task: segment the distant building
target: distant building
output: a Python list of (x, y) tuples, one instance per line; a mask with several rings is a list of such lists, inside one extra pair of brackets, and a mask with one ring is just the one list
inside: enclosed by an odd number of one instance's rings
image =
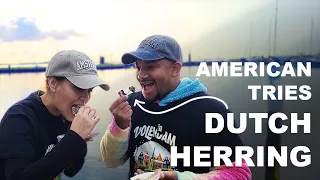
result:
[(100, 64), (105, 64), (105, 60), (103, 56), (101, 56), (100, 59)]

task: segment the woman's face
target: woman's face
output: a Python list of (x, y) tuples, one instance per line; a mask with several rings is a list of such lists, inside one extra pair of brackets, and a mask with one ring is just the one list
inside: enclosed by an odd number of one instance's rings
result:
[(89, 89), (81, 89), (72, 84), (69, 80), (66, 79), (61, 81), (57, 81), (55, 87), (53, 95), (53, 102), (56, 108), (61, 114), (63, 117), (69, 121), (73, 120), (75, 116), (73, 112), (72, 107), (76, 106), (76, 107), (85, 105), (89, 100), (93, 88)]

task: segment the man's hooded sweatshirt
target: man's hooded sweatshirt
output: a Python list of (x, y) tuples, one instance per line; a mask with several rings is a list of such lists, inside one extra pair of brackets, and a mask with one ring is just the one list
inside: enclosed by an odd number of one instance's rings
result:
[[(128, 101), (133, 110), (131, 126), (124, 130), (119, 128), (113, 118), (101, 142), (101, 152), (104, 163), (109, 167), (116, 167), (123, 164), (130, 158), (130, 178), (138, 168), (147, 171), (153, 171), (158, 168), (165, 170), (173, 170), (177, 172), (179, 179), (189, 179), (200, 178), (204, 176), (212, 179), (218, 176), (220, 180), (224, 175), (231, 180), (241, 179), (242, 180), (250, 179), (251, 175), (250, 169), (246, 166), (245, 161), (242, 167), (228, 167), (224, 166), (224, 161), (220, 161), (221, 166), (217, 167), (213, 166), (214, 150), (214, 146), (225, 146), (231, 148), (233, 153), (229, 158), (231, 162), (235, 163), (235, 158), (234, 154), (236, 146), (241, 146), (242, 142), (239, 136), (228, 131), (226, 121), (227, 113), (230, 112), (226, 107), (224, 103), (210, 96), (212, 98), (203, 98), (203, 96), (208, 96), (206, 87), (197, 79), (194, 81), (188, 78), (183, 78), (177, 88), (160, 101), (147, 101), (140, 92), (129, 94)], [(224, 119), (224, 129), (218, 133), (206, 133), (206, 113), (219, 113)], [(210, 153), (210, 158), (201, 158), (201, 161), (207, 161), (211, 162), (212, 167), (217, 169), (209, 173), (209, 167), (195, 167), (194, 156), (194, 146), (210, 146), (211, 150), (203, 153)], [(190, 165), (184, 164), (183, 160), (178, 159), (176, 168), (171, 165), (171, 146), (176, 146), (178, 154), (186, 151), (182, 147), (190, 147)], [(217, 127), (217, 119), (212, 119), (212, 128)], [(143, 102), (140, 107), (136, 104), (137, 100)]]

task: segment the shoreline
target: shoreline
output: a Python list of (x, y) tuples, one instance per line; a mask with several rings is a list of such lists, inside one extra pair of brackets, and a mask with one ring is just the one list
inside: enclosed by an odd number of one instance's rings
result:
[[(40, 73), (45, 72), (46, 68), (45, 66), (37, 65), (14, 65), (7, 65), (7, 67), (2, 69), (0, 65), (0, 74), (6, 74), (25, 73)], [(124, 69), (128, 69), (136, 67), (134, 65), (134, 64), (113, 65), (103, 64), (98, 64), (97, 66), (97, 70), (105, 70)], [(198, 61), (200, 62), (185, 62), (184, 61), (183, 66), (197, 66), (202, 62)], [(208, 61), (207, 63), (211, 63), (211, 61), (210, 62)], [(212, 61), (212, 62), (216, 62), (217, 61)]]
[[(34, 64), (2, 65), (0, 63), (0, 74), (5, 74), (26, 73), (40, 73), (45, 72), (46, 68), (47, 67), (43, 64)], [(225, 60), (213, 61), (201, 61), (183, 62), (183, 66), (191, 67), (195, 66), (199, 66), (202, 62), (206, 62), (207, 65), (211, 65), (213, 63), (218, 63), (219, 65), (223, 64), (227, 62), (229, 67), (231, 63), (238, 62), (242, 63), (243, 66), (245, 62), (252, 62), (257, 63), (258, 67), (261, 62), (264, 62), (264, 64), (268, 64), (270, 61), (263, 59), (258, 58), (252, 59), (247, 59), (243, 58), (241, 59), (236, 60), (238, 61), (231, 60), (227, 61), (229, 60), (223, 61)], [(291, 62), (296, 68), (297, 63), (300, 62), (302, 63), (311, 62), (311, 68), (320, 68), (320, 61), (318, 60), (306, 58), (299, 58), (295, 57), (287, 58), (281, 58), (277, 57), (273, 58), (272, 57), (270, 58), (274, 60), (272, 61), (278, 62), (281, 66), (285, 64), (287, 62)], [(117, 65), (109, 64), (98, 64), (97, 67), (98, 70), (104, 70), (123, 69), (127, 69), (134, 68), (134, 64), (125, 64), (121, 65), (121, 64)]]

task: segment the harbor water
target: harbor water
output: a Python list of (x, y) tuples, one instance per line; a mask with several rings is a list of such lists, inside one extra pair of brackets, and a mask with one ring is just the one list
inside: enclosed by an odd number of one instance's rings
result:
[[(313, 68), (311, 77), (283, 77), (277, 80), (277, 85), (307, 85), (311, 86), (312, 98), (308, 101), (299, 100), (295, 101), (284, 101), (283, 107), (283, 111), (290, 118), (290, 113), (295, 112), (299, 114), (300, 119), (305, 112), (311, 113), (311, 133), (307, 134), (299, 133), (294, 135), (289, 131), (281, 135), (283, 145), (288, 147), (288, 168), (280, 168), (280, 180), (285, 179), (296, 180), (307, 179), (314, 179), (314, 174), (320, 174), (316, 171), (320, 165), (320, 159), (319, 155), (320, 149), (315, 141), (320, 133), (316, 131), (319, 126), (320, 113), (319, 109), (320, 89), (319, 83), (320, 69)], [(106, 92), (98, 88), (94, 89), (90, 100), (88, 104), (97, 110), (97, 113), (101, 118), (94, 130), (100, 133), (93, 141), (88, 143), (88, 152), (84, 166), (80, 172), (71, 179), (80, 180), (88, 179), (93, 180), (103, 180), (126, 179), (129, 169), (127, 163), (120, 167), (116, 168), (106, 168), (102, 162), (99, 148), (101, 136), (103, 135), (112, 117), (109, 108), (110, 104), (118, 97), (117, 92), (123, 88), (127, 93), (129, 86), (134, 86), (140, 89), (135, 77), (135, 69), (120, 69), (116, 70), (100, 70), (99, 74), (112, 88)], [(206, 85), (209, 94), (224, 100), (228, 105), (230, 110), (235, 113), (235, 117), (239, 117), (239, 113), (263, 112), (268, 113), (268, 102), (262, 100), (262, 94), (258, 92), (258, 100), (252, 100), (250, 90), (248, 90), (248, 85), (269, 85), (269, 77), (210, 77), (202, 76), (198, 78)], [(36, 73), (0, 74), (0, 118), (13, 103), (24, 98), (34, 91), (45, 87), (45, 79), (44, 72)], [(240, 135), (245, 145), (249, 145), (256, 151), (256, 146), (261, 146), (265, 145), (267, 135), (266, 131), (268, 123), (266, 120), (262, 122), (262, 133), (256, 135), (254, 131), (255, 123), (248, 120), (246, 131)], [(290, 150), (295, 146), (305, 145), (310, 148), (312, 157), (311, 165), (305, 168), (298, 168), (293, 166), (290, 160)], [(183, 67), (182, 73), (182, 77), (189, 77), (195, 80), (198, 67)], [(252, 167), (253, 176), (253, 180), (264, 180), (265, 168), (261, 167)], [(256, 162), (257, 158), (256, 153), (252, 158), (253, 162)], [(66, 176), (61, 179), (69, 179)], [(285, 123), (290, 124), (290, 120)], [(302, 129), (299, 128), (300, 133)]]

